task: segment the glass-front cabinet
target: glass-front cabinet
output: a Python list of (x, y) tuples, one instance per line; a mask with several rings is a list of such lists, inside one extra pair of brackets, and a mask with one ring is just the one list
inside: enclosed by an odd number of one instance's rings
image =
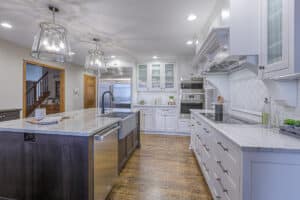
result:
[(293, 0), (262, 0), (261, 3), (262, 12), (261, 31), (261, 47), (260, 64), (265, 67), (264, 72), (267, 78), (289, 74), (294, 72), (294, 65), (293, 60), (289, 59), (293, 57), (294, 51), (293, 45), (294, 43), (294, 37), (293, 39), (294, 31), (294, 27), (293, 29), (295, 19), (293, 13), (296, 8), (295, 6), (297, 1)]
[(137, 66), (137, 87), (138, 91), (175, 91), (176, 87), (176, 71), (175, 64), (165, 63), (150, 63), (146, 64), (141, 64)]
[(152, 64), (151, 67), (151, 89), (154, 90), (160, 90), (162, 89), (161, 84), (161, 65), (159, 64)]
[(167, 90), (171, 90), (175, 89), (175, 68), (174, 64), (165, 64), (164, 67), (164, 88)]
[(139, 91), (146, 91), (148, 88), (148, 69), (146, 64), (144, 65), (138, 65), (137, 70), (138, 77), (137, 80), (137, 87)]

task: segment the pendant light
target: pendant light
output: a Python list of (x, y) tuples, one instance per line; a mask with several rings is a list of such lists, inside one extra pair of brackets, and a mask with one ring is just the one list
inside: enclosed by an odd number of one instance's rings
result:
[(99, 40), (98, 38), (94, 38), (93, 41), (96, 45), (95, 49), (90, 50), (88, 51), (88, 55), (86, 57), (85, 64), (85, 68), (92, 69), (98, 69), (102, 67), (103, 67), (103, 60), (104, 52), (100, 50)]
[(71, 51), (67, 35), (67, 30), (61, 25), (55, 23), (55, 13), (59, 13), (59, 9), (53, 6), (49, 6), (48, 8), (52, 13), (53, 17), (53, 21), (51, 22), (46, 22), (40, 23), (40, 29), (39, 31), (34, 38), (34, 40), (32, 48), (32, 56), (35, 58), (44, 60), (60, 62), (64, 62), (68, 59), (71, 54)]

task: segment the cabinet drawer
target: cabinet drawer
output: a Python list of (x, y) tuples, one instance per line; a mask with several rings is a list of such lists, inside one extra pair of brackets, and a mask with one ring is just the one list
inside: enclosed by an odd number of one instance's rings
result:
[(149, 108), (144, 108), (146, 109), (143, 109), (140, 111), (144, 114), (152, 115), (153, 113), (153, 109)]
[(236, 191), (238, 190), (240, 175), (240, 151), (232, 144), (220, 135), (216, 133), (215, 138), (215, 158), (217, 169), (221, 172), (223, 182), (226, 187), (231, 189), (232, 190)]

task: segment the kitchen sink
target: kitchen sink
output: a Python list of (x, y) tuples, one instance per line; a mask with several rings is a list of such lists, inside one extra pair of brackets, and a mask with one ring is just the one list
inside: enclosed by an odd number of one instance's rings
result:
[(121, 118), (122, 119), (120, 122), (119, 139), (123, 139), (124, 138), (129, 134), (135, 129), (137, 128), (137, 118), (136, 113), (132, 112), (113, 112), (105, 114), (104, 114), (99, 117), (117, 118)]

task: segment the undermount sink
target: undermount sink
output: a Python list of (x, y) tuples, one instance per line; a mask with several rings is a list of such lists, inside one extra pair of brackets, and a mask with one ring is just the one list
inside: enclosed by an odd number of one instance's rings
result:
[(101, 115), (101, 117), (105, 117), (116, 118), (121, 118), (123, 119), (129, 116), (130, 115), (135, 114), (131, 112), (112, 112), (110, 113), (109, 113)]

